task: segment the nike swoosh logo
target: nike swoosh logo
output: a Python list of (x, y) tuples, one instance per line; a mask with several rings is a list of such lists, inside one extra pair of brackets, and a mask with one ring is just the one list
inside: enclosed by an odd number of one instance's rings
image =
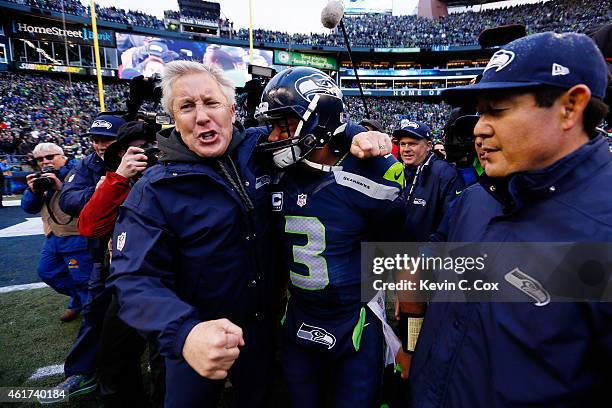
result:
[(364, 327), (364, 328), (370, 324), (371, 323), (365, 323), (363, 327)]
[(456, 190), (455, 193), (457, 195), (461, 194), (462, 190)]
[(394, 174), (394, 178), (397, 182), (401, 176), (402, 174), (402, 171), (398, 172), (400, 173), (396, 173)]

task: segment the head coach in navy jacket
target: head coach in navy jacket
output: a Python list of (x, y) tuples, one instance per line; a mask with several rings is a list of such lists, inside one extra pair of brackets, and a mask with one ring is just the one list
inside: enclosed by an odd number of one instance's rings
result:
[[(612, 159), (605, 139), (596, 128), (609, 108), (602, 102), (607, 86), (607, 70), (605, 60), (593, 42), (582, 34), (541, 33), (515, 40), (496, 52), (485, 69), (481, 83), (446, 90), (442, 97), (454, 104), (475, 99), (480, 117), (474, 131), (477, 140), (482, 142), (485, 176), (459, 196), (450, 211), (448, 242), (569, 242), (612, 243)], [(526, 298), (524, 303), (431, 303), (413, 357), (410, 382), (413, 407), (560, 407), (601, 406), (609, 396), (612, 379), (612, 304), (603, 302), (560, 303), (556, 301), (531, 303), (525, 289), (502, 278), (500, 284)], [(543, 294), (551, 289), (544, 283), (540, 289)], [(569, 273), (557, 279), (570, 279)]]
[(158, 133), (158, 145), (163, 153), (159, 164), (148, 169), (135, 185), (119, 211), (114, 237), (111, 282), (116, 289), (120, 306), (119, 317), (129, 325), (156, 338), (166, 359), (166, 407), (217, 406), (226, 376), (231, 378), (238, 406), (264, 406), (275, 332), (272, 328), (271, 310), (274, 304), (274, 258), (270, 224), (271, 204), (269, 186), (271, 173), (253, 153), (262, 129), (246, 129), (235, 123), (234, 85), (217, 69), (193, 62), (177, 61), (166, 65), (162, 76), (163, 106), (175, 119), (175, 127)]

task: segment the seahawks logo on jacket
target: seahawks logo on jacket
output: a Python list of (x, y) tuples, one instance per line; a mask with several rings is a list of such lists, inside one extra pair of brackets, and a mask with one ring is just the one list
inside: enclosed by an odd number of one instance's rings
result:
[(321, 328), (302, 323), (296, 335), (300, 338), (324, 345), (330, 349), (336, 344), (336, 339), (334, 335)]
[(342, 93), (335, 83), (330, 78), (320, 74), (313, 74), (297, 80), (295, 86), (297, 92), (305, 99), (311, 102), (316, 94), (328, 95), (342, 100)]

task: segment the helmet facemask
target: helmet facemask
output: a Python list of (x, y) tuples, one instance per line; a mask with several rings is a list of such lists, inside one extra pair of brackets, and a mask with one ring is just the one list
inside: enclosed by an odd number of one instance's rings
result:
[[(258, 120), (267, 125), (270, 131), (276, 122), (281, 122), (283, 127), (288, 135), (286, 139), (270, 142), (261, 143), (258, 147), (258, 150), (264, 152), (272, 152), (274, 162), (279, 168), (284, 168), (301, 161), (306, 157), (314, 150), (325, 146), (330, 140), (334, 133), (329, 131), (325, 127), (319, 126), (319, 121), (320, 115), (316, 112), (321, 95), (315, 95), (305, 111), (301, 114), (296, 107), (285, 107), (269, 110), (259, 113)], [(297, 118), (299, 121), (293, 135), (289, 122), (289, 118)]]
[(258, 151), (273, 152), (277, 166), (285, 167), (301, 161), (308, 162), (305, 158), (314, 150), (322, 148), (329, 143), (331, 151), (335, 154), (340, 150), (336, 145), (334, 136), (345, 122), (344, 113), (344, 105), (342, 101), (342, 92), (328, 75), (316, 69), (308, 67), (293, 67), (278, 73), (266, 86), (262, 95), (262, 102), (257, 110), (256, 115), (259, 121), (278, 125), (278, 120), (282, 121), (279, 126), (286, 125), (292, 117), (298, 120), (297, 125), (287, 137), (277, 141), (258, 144)]

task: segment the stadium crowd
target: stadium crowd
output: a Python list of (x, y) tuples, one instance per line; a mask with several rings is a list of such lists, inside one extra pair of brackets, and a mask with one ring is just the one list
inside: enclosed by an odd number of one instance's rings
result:
[[(80, 137), (87, 129), (98, 110), (97, 99), (97, 84), (93, 81), (74, 81), (70, 83), (64, 79), (47, 77), (38, 75), (0, 72), (0, 154), (19, 155), (28, 156), (37, 143), (46, 142), (59, 144), (69, 156), (79, 159), (91, 152), (91, 143), (89, 139)], [(368, 105), (371, 112), (371, 118), (380, 121), (387, 132), (392, 132), (398, 125), (401, 119), (419, 120), (428, 123), (437, 134), (442, 128), (449, 113), (449, 105), (442, 104), (413, 102), (403, 99), (368, 98)], [(106, 106), (107, 111), (124, 110), (128, 87), (124, 83), (105, 84)], [(351, 119), (358, 122), (365, 117), (361, 98), (346, 97), (345, 102)], [(237, 117), (242, 118), (243, 114), (239, 112)]]
[[(163, 21), (154, 16), (139, 11), (127, 10), (115, 7), (102, 7), (96, 4), (96, 16), (98, 19), (112, 22), (159, 29), (163, 29), (164, 25)], [(44, 0), (7, 0), (10, 2), (18, 4), (62, 13), (62, 12), (79, 16), (90, 16), (90, 7), (84, 5), (78, 0), (66, 0), (62, 1)]]
[[(59, 144), (70, 157), (81, 158), (91, 150), (90, 138), (81, 138), (81, 134), (85, 132), (99, 109), (97, 102), (97, 85), (92, 81), (69, 81), (65, 79), (53, 78), (37, 75), (1, 72), (0, 77), (0, 154), (19, 155), (28, 155), (38, 143), (47, 142)], [(105, 84), (106, 106), (108, 111), (125, 109), (124, 101), (128, 88), (123, 84)]]
[[(610, 21), (611, 11), (608, 0), (553, 0), (548, 2), (522, 5), (478, 12), (470, 11), (453, 14), (439, 20), (434, 20), (417, 16), (397, 16), (378, 14), (357, 16), (345, 19), (346, 29), (353, 46), (372, 47), (420, 47), (470, 45), (477, 44), (477, 37), (485, 28), (508, 24), (525, 24), (529, 33), (548, 31), (565, 32), (585, 32), (590, 27)], [(329, 34), (290, 34), (277, 31), (254, 30), (254, 42), (264, 42), (315, 45), (320, 46), (344, 46), (344, 41), (340, 32)], [(233, 33), (234, 38), (248, 40), (248, 30), (242, 28)]]
[[(549, 31), (564, 32), (586, 32), (590, 27), (605, 23), (612, 19), (612, 14), (608, 0), (552, 0), (544, 3), (527, 4), (477, 12), (471, 10), (464, 12), (452, 14), (445, 18), (434, 20), (413, 15), (407, 16), (397, 16), (378, 14), (365, 15), (345, 18), (347, 32), (354, 46), (369, 47), (423, 47), (472, 45), (477, 44), (477, 37), (485, 28), (514, 23), (526, 25), (529, 33)], [(329, 34), (305, 33), (288, 34), (280, 31), (256, 29), (253, 34), (255, 42), (325, 46), (343, 46), (344, 42), (341, 33), (335, 32)], [(114, 22), (158, 29), (164, 28), (164, 22), (156, 17), (142, 12), (111, 7), (96, 6), (98, 19)], [(14, 3), (60, 12), (68, 13), (81, 16), (90, 14), (89, 9), (78, 0), (65, 0), (61, 2), (49, 0), (7, 0)], [(218, 23), (223, 27), (232, 27), (232, 30), (221, 30), (221, 36), (244, 40), (249, 40), (249, 33), (247, 28), (233, 29), (233, 22), (222, 18)], [(168, 10), (167, 16), (177, 18), (178, 13)]]
[[(385, 131), (390, 134), (398, 128), (399, 124), (402, 119), (408, 119), (412, 121), (420, 121), (429, 124), (434, 135), (440, 135), (450, 112), (450, 106), (443, 103), (438, 104), (434, 103), (416, 102), (403, 99), (377, 98), (366, 98), (370, 114), (370, 119), (374, 119), (381, 123)], [(357, 123), (366, 117), (361, 98), (355, 97), (345, 97), (345, 101), (350, 118)]]

